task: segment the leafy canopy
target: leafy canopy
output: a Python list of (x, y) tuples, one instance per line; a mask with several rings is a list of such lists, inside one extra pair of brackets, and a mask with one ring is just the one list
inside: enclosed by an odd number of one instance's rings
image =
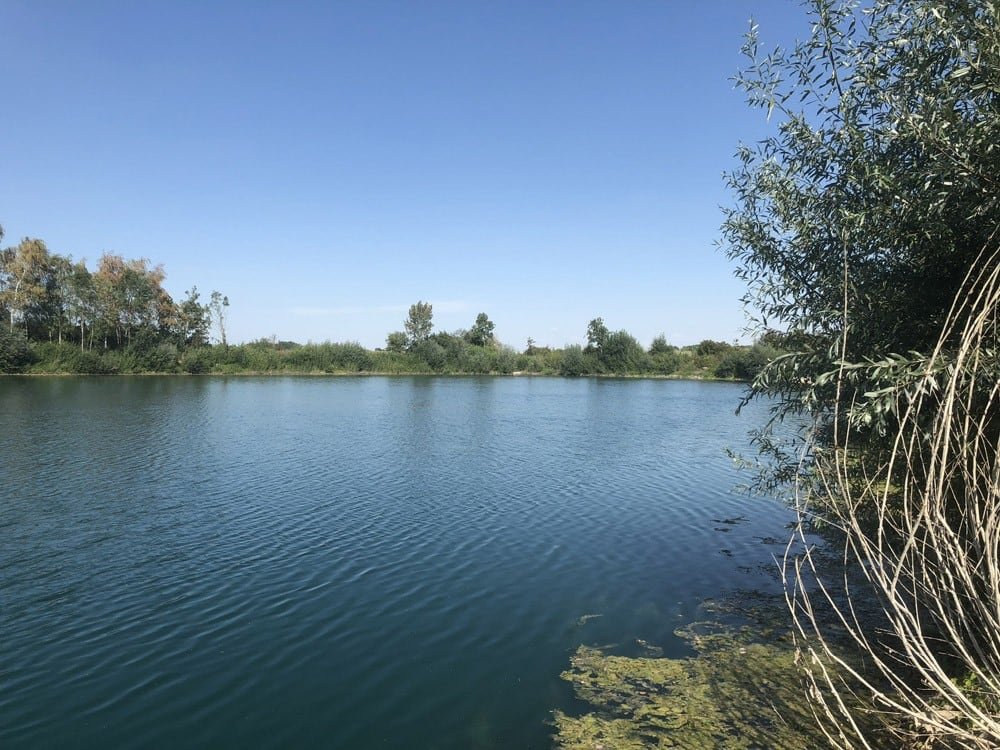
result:
[(404, 329), (408, 339), (408, 346), (412, 349), (429, 339), (433, 327), (432, 315), (432, 304), (419, 301), (410, 306), (407, 318), (404, 322)]
[[(872, 368), (894, 356), (917, 362), (933, 347), (961, 283), (1000, 225), (1000, 39), (997, 3), (954, 0), (876, 1), (863, 11), (856, 2), (810, 1), (811, 35), (792, 49), (761, 52), (756, 26), (751, 28), (744, 49), (750, 64), (736, 79), (752, 104), (778, 120), (776, 133), (754, 146), (740, 146), (738, 166), (727, 178), (736, 203), (725, 214), (722, 243), (748, 288), (745, 302), (754, 315), (758, 334), (779, 330), (790, 353), (769, 364), (756, 379), (752, 395), (776, 396), (778, 417), (793, 412), (828, 415), (837, 403), (865, 405), (873, 391)], [(843, 363), (856, 364), (842, 389), (830, 375)], [(872, 424), (874, 438), (886, 425)]]

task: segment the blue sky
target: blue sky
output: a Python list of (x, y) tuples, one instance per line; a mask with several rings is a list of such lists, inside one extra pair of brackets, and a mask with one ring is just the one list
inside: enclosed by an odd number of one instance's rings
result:
[(742, 288), (716, 242), (722, 206), (731, 203), (720, 175), (733, 166), (737, 143), (755, 141), (769, 131), (761, 112), (749, 110), (729, 80), (742, 63), (738, 48), (753, 16), (767, 45), (790, 43), (810, 30), (803, 9), (794, 0), (662, 0), (658, 2), (128, 2), (5, 0), (1, 5), (0, 219), (9, 245), (24, 236), (42, 237), (53, 251), (94, 262), (105, 250), (164, 264), (170, 293), (217, 289), (230, 296), (230, 341), (270, 336), (301, 341), (350, 340), (379, 347), (417, 299), (433, 302), (436, 329), (468, 328), (479, 311), (488, 312), (502, 341), (522, 349), (528, 336), (550, 346), (583, 341), (588, 320), (601, 315), (610, 329), (626, 328), (645, 344), (662, 331), (673, 344), (743, 337)]

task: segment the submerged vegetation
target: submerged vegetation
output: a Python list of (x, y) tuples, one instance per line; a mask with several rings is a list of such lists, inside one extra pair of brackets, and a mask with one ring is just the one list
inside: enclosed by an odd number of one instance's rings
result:
[(355, 342), (309, 344), (266, 339), (230, 346), (225, 335), (230, 299), (215, 290), (204, 303), (196, 287), (186, 292), (182, 301), (175, 301), (163, 287), (164, 268), (106, 253), (93, 273), (85, 264), (49, 251), (44, 242), (29, 238), (0, 252), (0, 337), (0, 373), (37, 373), (112, 374), (116, 373), (267, 374), (271, 373), (498, 374), (661, 376), (750, 380), (777, 352), (780, 339), (772, 336), (750, 347), (708, 340), (682, 349), (668, 344), (661, 334), (646, 349), (626, 331), (610, 332), (599, 317), (589, 323), (587, 346), (539, 347), (530, 339), (522, 351), (501, 344), (494, 335), (495, 324), (481, 312), (468, 330), (434, 332), (432, 304), (420, 301), (411, 306), (402, 331), (389, 333), (384, 349), (370, 350)]
[[(570, 667), (560, 676), (572, 685), (576, 697), (588, 703), (588, 710), (577, 716), (555, 711), (556, 746), (562, 750), (681, 748), (696, 750), (752, 750), (757, 747), (778, 750), (811, 750), (826, 742), (805, 689), (808, 683), (801, 666), (802, 658), (781, 597), (747, 592), (703, 604), (712, 620), (692, 623), (674, 632), (694, 654), (677, 658), (662, 657), (659, 648), (642, 642), (646, 656), (617, 656), (613, 649), (580, 646), (570, 660)], [(856, 699), (848, 703), (854, 710), (862, 708)], [(833, 669), (833, 659), (825, 659), (824, 666)]]
[(679, 634), (696, 650), (696, 656), (676, 659), (656, 656), (632, 657), (609, 655), (598, 649), (581, 646), (571, 659), (570, 668), (561, 676), (572, 684), (577, 697), (590, 703), (593, 709), (579, 716), (555, 713), (556, 747), (567, 750), (672, 748), (738, 750), (766, 747), (776, 750), (807, 750), (822, 741), (805, 698), (801, 673), (796, 663), (795, 650), (790, 637), (773, 643), (754, 642), (741, 632), (724, 630), (696, 635), (693, 628)]

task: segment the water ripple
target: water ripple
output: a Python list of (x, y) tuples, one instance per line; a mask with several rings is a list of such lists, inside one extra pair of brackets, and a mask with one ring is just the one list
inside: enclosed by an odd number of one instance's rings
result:
[(731, 414), (740, 392), (731, 386), (649, 381), (381, 378), (362, 379), (62, 378), (0, 381), (0, 454), (7, 486), (0, 521), (0, 746), (18, 747), (288, 746), (486, 748), (547, 746), (547, 712), (572, 700), (558, 676), (578, 642), (627, 644), (639, 638), (680, 649), (672, 633), (679, 621), (697, 616), (700, 600), (745, 582), (737, 571), (765, 564), (788, 513), (771, 501), (752, 508), (730, 491), (736, 479), (723, 448), (741, 445), (752, 423)]

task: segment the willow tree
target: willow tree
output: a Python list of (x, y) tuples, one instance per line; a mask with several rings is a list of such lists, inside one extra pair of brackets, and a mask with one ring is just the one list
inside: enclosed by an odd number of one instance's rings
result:
[[(869, 440), (891, 428), (892, 414), (887, 402), (864, 394), (885, 393), (919, 367), (935, 344), (966, 274), (994, 237), (1000, 218), (1000, 50), (997, 3), (952, 0), (880, 1), (862, 9), (856, 2), (811, 1), (812, 35), (792, 49), (761, 53), (756, 26), (751, 29), (744, 49), (750, 65), (736, 78), (751, 103), (777, 122), (774, 134), (755, 145), (739, 147), (739, 165), (727, 178), (736, 201), (725, 217), (722, 242), (748, 289), (745, 300), (761, 333), (779, 330), (789, 354), (764, 368), (751, 393), (776, 398), (778, 417), (799, 411), (829, 421), (836, 403), (850, 404), (858, 425), (871, 424)], [(790, 457), (764, 433), (760, 439), (780, 460)], [(842, 362), (852, 365), (847, 379), (832, 376)], [(777, 480), (794, 473), (793, 462), (783, 461)]]
[[(830, 0), (811, 0), (812, 33), (792, 49), (761, 53), (755, 27), (747, 39), (748, 68), (737, 78), (752, 103), (778, 121), (773, 136), (739, 150), (739, 166), (728, 178), (737, 203), (725, 216), (724, 243), (748, 289), (746, 300), (761, 331), (778, 331), (789, 353), (768, 364), (753, 384), (750, 396), (771, 396), (776, 418), (797, 414), (809, 435), (803, 452), (792, 451), (766, 431), (759, 436), (762, 449), (777, 461), (773, 482), (795, 477), (813, 519), (817, 514), (841, 530), (846, 560), (855, 562), (886, 619), (877, 632), (858, 616), (847, 590), (834, 595), (830, 574), (809, 557), (790, 561), (791, 604), (813, 660), (814, 695), (820, 698), (832, 743), (845, 747), (878, 746), (843, 709), (845, 692), (864, 692), (898, 742), (931, 747), (995, 747), (1000, 741), (1000, 633), (995, 605), (1000, 594), (1000, 442), (997, 275), (1000, 216), (1000, 5), (994, 0), (876, 0), (869, 6)], [(840, 659), (828, 636), (827, 618), (838, 621), (874, 674), (856, 671), (850, 684), (826, 670), (831, 661), (851, 673), (852, 659)], [(804, 588), (803, 570), (814, 576)]]

